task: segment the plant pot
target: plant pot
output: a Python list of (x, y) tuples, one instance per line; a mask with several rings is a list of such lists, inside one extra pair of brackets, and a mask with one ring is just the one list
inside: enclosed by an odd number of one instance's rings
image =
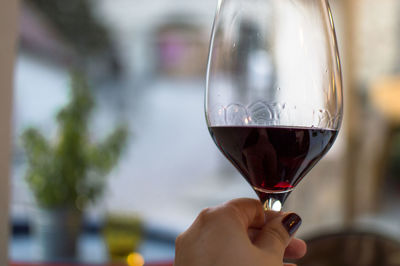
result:
[(77, 254), (77, 241), (81, 230), (82, 220), (82, 213), (76, 209), (70, 208), (61, 208), (53, 209), (39, 208), (34, 217), (34, 233), (38, 242), (40, 251), (40, 259), (43, 261), (70, 261), (75, 259)]

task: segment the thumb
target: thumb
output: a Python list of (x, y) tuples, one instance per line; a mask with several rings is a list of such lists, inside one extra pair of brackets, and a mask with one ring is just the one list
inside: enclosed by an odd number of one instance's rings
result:
[[(287, 214), (283, 213), (278, 216), (270, 211), (266, 212), (267, 221), (254, 243), (257, 246), (263, 250), (269, 253), (278, 255), (283, 258), (285, 250), (289, 243), (292, 237), (301, 225), (302, 220), (297, 214), (293, 213)], [(272, 216), (274, 218), (270, 219), (267, 218)]]

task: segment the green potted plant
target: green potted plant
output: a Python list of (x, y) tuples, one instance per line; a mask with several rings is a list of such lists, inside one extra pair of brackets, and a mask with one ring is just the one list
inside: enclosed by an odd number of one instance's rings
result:
[(74, 258), (76, 253), (76, 240), (80, 230), (82, 218), (82, 212), (88, 204), (99, 198), (104, 190), (107, 175), (118, 161), (125, 146), (128, 132), (124, 125), (117, 128), (100, 143), (92, 143), (88, 129), (89, 119), (94, 107), (94, 102), (91, 91), (85, 78), (82, 74), (74, 73), (71, 79), (71, 97), (69, 103), (57, 113), (58, 131), (57, 138), (53, 140), (46, 139), (44, 135), (36, 128), (27, 128), (22, 135), (22, 140), (28, 163), (28, 168), (26, 174), (26, 179), (39, 207), (34, 219), (34, 228), (41, 246), (43, 259), (54, 260)]

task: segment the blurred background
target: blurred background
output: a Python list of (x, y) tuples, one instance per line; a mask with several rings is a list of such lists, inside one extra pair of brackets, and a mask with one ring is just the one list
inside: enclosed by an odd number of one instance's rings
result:
[[(84, 77), (78, 88), (87, 83), (95, 105), (90, 117), (85, 123), (91, 141), (100, 143), (120, 125), (126, 125), (125, 149), (115, 153), (111, 169), (100, 186), (101, 193), (86, 204), (86, 195), (76, 195), (74, 207), (82, 213), (83, 230), (78, 235), (77, 259), (86, 263), (103, 263), (115, 257), (127, 257), (131, 265), (142, 265), (141, 261), (152, 262), (172, 261), (174, 256), (174, 240), (177, 235), (188, 227), (201, 209), (238, 197), (257, 197), (251, 188), (219, 152), (209, 135), (205, 121), (203, 103), (208, 45), (217, 0), (190, 1), (184, 0), (69, 0), (35, 1), (21, 1), (19, 22), (20, 38), (15, 72), (14, 107), (14, 132), (13, 143), (10, 259), (16, 262), (39, 262), (48, 258), (39, 250), (44, 241), (36, 236), (38, 223), (48, 225), (50, 220), (43, 219), (38, 222), (37, 216), (47, 217), (37, 199), (38, 192), (26, 177), (32, 164), (25, 155), (26, 147), (21, 137), (28, 127), (35, 127), (53, 146), (57, 141), (59, 126), (57, 115), (69, 102), (71, 94), (71, 71), (79, 71)], [(339, 139), (329, 154), (318, 164), (290, 197), (285, 208), (300, 214), (304, 220), (299, 236), (307, 238), (356, 228), (400, 241), (400, 136), (398, 131), (400, 118), (400, 2), (395, 0), (378, 1), (368, 0), (331, 0), (344, 71), (345, 105), (346, 115)], [(121, 233), (125, 238), (115, 239)]]

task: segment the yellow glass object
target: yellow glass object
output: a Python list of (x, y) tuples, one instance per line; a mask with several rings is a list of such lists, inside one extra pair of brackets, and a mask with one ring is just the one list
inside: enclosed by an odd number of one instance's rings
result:
[(139, 266), (138, 262), (140, 262), (139, 255), (138, 253), (134, 253), (140, 243), (142, 236), (142, 225), (140, 220), (136, 216), (118, 215), (111, 215), (106, 218), (103, 231), (105, 241), (108, 249), (109, 255), (111, 261), (116, 261), (120, 262), (129, 260), (130, 262), (134, 262), (137, 264), (128, 264), (130, 265)]

